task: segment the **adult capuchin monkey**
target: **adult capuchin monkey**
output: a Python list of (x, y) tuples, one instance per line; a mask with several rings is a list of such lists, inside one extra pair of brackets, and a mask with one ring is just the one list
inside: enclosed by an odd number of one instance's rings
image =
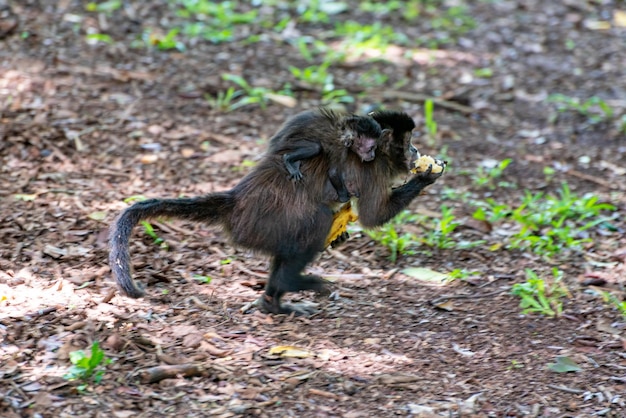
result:
[(378, 123), (372, 117), (343, 113), (325, 108), (320, 108), (316, 110), (302, 112), (291, 119), (272, 138), (269, 152), (282, 154), (285, 165), (289, 173), (289, 178), (298, 181), (302, 179), (303, 175), (300, 169), (301, 161), (325, 153), (328, 157), (330, 166), (328, 173), (329, 180), (337, 192), (339, 202), (347, 202), (350, 197), (343, 178), (342, 168), (345, 164), (347, 156), (349, 151), (353, 152), (364, 162), (372, 161), (375, 157), (375, 151), (382, 136), (389, 134), (389, 130), (383, 131)]
[[(280, 303), (284, 293), (305, 290), (326, 292), (326, 282), (318, 276), (302, 274), (304, 269), (324, 247), (333, 219), (333, 210), (337, 205), (337, 194), (328, 177), (330, 159), (323, 153), (301, 162), (302, 182), (290, 181), (282, 154), (272, 152), (274, 142), (269, 151), (252, 170), (231, 190), (190, 198), (166, 199), (151, 199), (136, 203), (124, 210), (111, 227), (109, 264), (120, 289), (125, 295), (135, 298), (143, 296), (144, 292), (131, 278), (129, 241), (133, 227), (142, 220), (160, 217), (172, 217), (221, 226), (230, 237), (233, 244), (266, 254), (271, 257), (270, 271), (264, 294), (260, 299), (261, 308), (268, 312), (278, 314), (306, 314), (311, 312)], [(360, 196), (357, 204), (361, 224), (367, 227), (381, 226), (402, 210), (426, 187), (435, 182), (443, 173), (432, 173), (431, 169), (415, 175), (402, 186), (392, 189), (392, 183), (397, 177), (407, 175), (418, 155), (410, 140), (415, 124), (405, 112), (381, 111), (370, 115), (387, 133), (380, 138), (375, 159), (364, 163), (357, 154), (349, 151), (342, 171), (349, 194)], [(290, 125), (288, 120), (282, 129)], [(287, 137), (278, 141), (289, 141)]]

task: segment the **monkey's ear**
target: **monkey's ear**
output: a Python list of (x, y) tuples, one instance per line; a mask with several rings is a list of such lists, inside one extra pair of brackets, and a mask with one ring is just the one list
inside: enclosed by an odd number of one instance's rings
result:
[(379, 140), (379, 144), (378, 148), (386, 152), (388, 152), (393, 141), (393, 130), (391, 129), (383, 129)]
[(344, 118), (341, 124), (341, 140), (342, 144), (346, 147), (350, 147), (353, 145), (354, 141), (358, 134), (358, 127), (359, 117), (352, 115)]

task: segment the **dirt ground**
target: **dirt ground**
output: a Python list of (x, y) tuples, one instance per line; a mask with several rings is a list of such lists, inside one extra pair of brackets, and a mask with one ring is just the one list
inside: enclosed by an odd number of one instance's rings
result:
[[(240, 30), (269, 34), (258, 43), (197, 41), (183, 52), (130, 47), (146, 27), (158, 28), (176, 15), (166, 2), (128, 2), (113, 14), (87, 12), (82, 1), (0, 1), (0, 409), (2, 417), (282, 416), (301, 417), (441, 416), (548, 417), (626, 416), (626, 319), (589, 289), (590, 282), (623, 300), (626, 271), (626, 138), (616, 122), (626, 109), (626, 6), (620, 1), (468, 1), (476, 27), (439, 49), (409, 52), (398, 47), (389, 48), (384, 61), (353, 60), (333, 68), (336, 87), (345, 89), (357, 99), (348, 109), (362, 113), (375, 106), (405, 110), (419, 123), (415, 140), (421, 151), (436, 156), (444, 149), (450, 165), (443, 177), (410, 205), (410, 211), (439, 217), (442, 202), (453, 209), (462, 226), (455, 233), (455, 241), (484, 239), (488, 243), (468, 250), (421, 247), (391, 263), (388, 249), (355, 229), (346, 245), (323, 253), (308, 269), (334, 281), (335, 299), (318, 299), (320, 313), (304, 318), (266, 315), (255, 309), (242, 313), (240, 308), (260, 295), (268, 269), (267, 258), (231, 246), (219, 230), (180, 221), (154, 223), (155, 231), (169, 246), (163, 249), (138, 226), (131, 247), (136, 279), (146, 285), (148, 296), (137, 301), (118, 295), (107, 264), (106, 230), (130, 196), (162, 197), (191, 196), (232, 187), (264, 152), (268, 139), (289, 116), (320, 104), (318, 93), (293, 82), (296, 104), (292, 108), (271, 100), (265, 109), (253, 104), (231, 112), (212, 109), (204, 98), (233, 85), (220, 77), (224, 73), (243, 75), (250, 84), (278, 90), (291, 78), (289, 66), (310, 66), (282, 34), (248, 24)], [(556, 193), (564, 181), (577, 196), (592, 193), (617, 207), (613, 230), (589, 230), (593, 244), (548, 260), (530, 252), (494, 249), (498, 231), (473, 226), (467, 201), (453, 197), (469, 193), (477, 199), (494, 198), (514, 206), (525, 191)], [(547, 275), (555, 265), (562, 271), (570, 294), (558, 319), (522, 313), (510, 286), (525, 280), (525, 267)], [(81, 386), (62, 377), (71, 365), (68, 353), (89, 347), (97, 340), (110, 360), (101, 382)], [(560, 112), (546, 99), (553, 92), (581, 98), (600, 97), (613, 108), (613, 118), (596, 123), (580, 112)], [(501, 178), (516, 187), (478, 188), (471, 177), (489, 160), (513, 159)], [(419, 280), (401, 272), (408, 267), (423, 267), (445, 273), (457, 269), (479, 272), (470, 279), (442, 283)], [(432, 33), (426, 14), (411, 25), (391, 14), (379, 18), (413, 39)], [(423, 141), (423, 95), (441, 98), (433, 113), (438, 125), (437, 141)], [(384, 85), (367, 88), (355, 81), (372, 69), (389, 77)], [(559, 356), (571, 358), (581, 370), (559, 374), (547, 368)], [(149, 384), (153, 366), (181, 366), (173, 376)], [(90, 45), (84, 36), (92, 29), (110, 35), (114, 42)], [(324, 24), (301, 24), (290, 29), (314, 36), (326, 30)], [(332, 19), (371, 20), (355, 6)], [(299, 347), (282, 356), (271, 350), (281, 346)], [(477, 76), (484, 67), (494, 72), (487, 77)], [(212, 277), (208, 284), (195, 279), (196, 275)], [(313, 295), (301, 294), (292, 299), (311, 300)], [(548, 179), (543, 167), (555, 170)]]

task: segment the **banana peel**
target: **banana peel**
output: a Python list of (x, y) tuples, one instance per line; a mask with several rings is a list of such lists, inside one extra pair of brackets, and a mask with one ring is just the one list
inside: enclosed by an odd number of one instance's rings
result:
[(333, 221), (330, 232), (326, 239), (325, 248), (327, 247), (339, 237), (347, 231), (347, 227), (348, 223), (358, 221), (358, 216), (352, 209), (351, 203), (349, 202), (340, 208), (334, 215)]

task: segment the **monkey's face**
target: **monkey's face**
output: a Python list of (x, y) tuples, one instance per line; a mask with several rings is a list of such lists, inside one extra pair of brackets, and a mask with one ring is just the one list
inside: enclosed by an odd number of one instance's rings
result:
[(403, 132), (405, 133), (394, 134), (389, 144), (389, 148), (388, 152), (389, 158), (398, 169), (402, 171), (407, 170), (407, 171), (414, 167), (414, 163), (418, 159), (420, 155), (416, 147), (411, 142), (412, 132)]
[(367, 162), (372, 161), (375, 157), (375, 153), (377, 146), (377, 139), (372, 138), (367, 136), (358, 136), (354, 142), (352, 146), (352, 151), (356, 153), (360, 158), (363, 162)]
[(407, 168), (409, 169), (413, 168), (416, 161), (420, 158), (420, 154), (417, 148), (412, 144), (410, 140), (411, 136), (409, 134), (408, 145), (406, 149), (405, 159), (408, 163)]

